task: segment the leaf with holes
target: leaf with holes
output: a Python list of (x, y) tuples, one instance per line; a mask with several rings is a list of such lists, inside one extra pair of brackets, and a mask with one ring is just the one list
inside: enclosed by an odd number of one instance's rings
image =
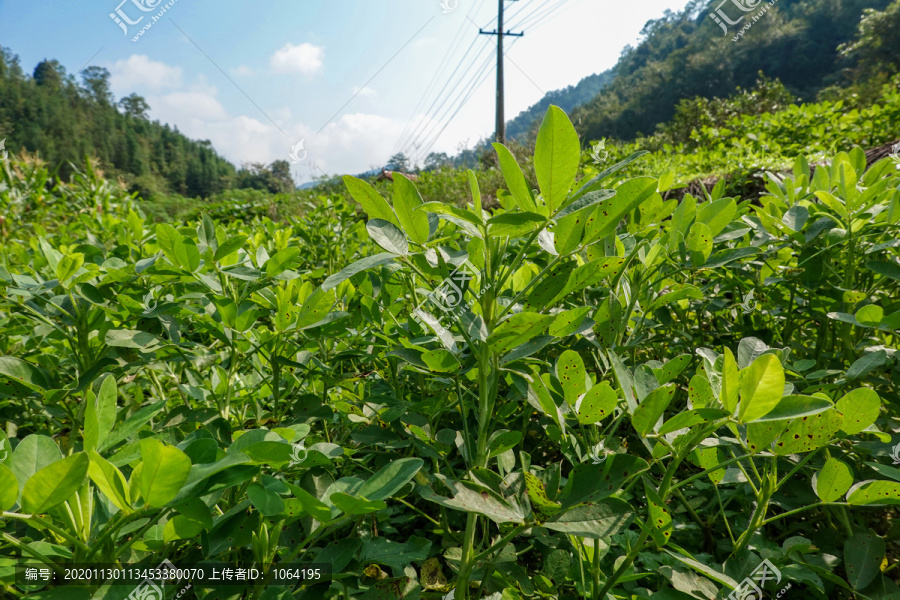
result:
[(851, 435), (861, 432), (874, 424), (880, 413), (881, 399), (875, 391), (869, 388), (858, 388), (846, 394), (837, 402), (836, 407), (843, 415), (843, 423), (841, 430)]
[(844, 463), (834, 458), (829, 458), (821, 470), (814, 475), (812, 482), (813, 487), (818, 497), (824, 502), (835, 502), (845, 494), (849, 490), (853, 483), (853, 475), (849, 467)]
[(885, 542), (881, 537), (871, 534), (856, 534), (847, 539), (844, 545), (844, 562), (849, 582), (854, 589), (859, 590), (870, 584), (881, 572), (880, 568), (885, 556)]
[(650, 533), (654, 541), (659, 548), (664, 547), (668, 542), (672, 534), (674, 527), (670, 512), (656, 491), (645, 480), (645, 489), (649, 513), (648, 517), (650, 528)]
[(837, 432), (841, 429), (843, 420), (841, 413), (834, 409), (811, 416), (801, 417), (790, 422), (787, 429), (780, 437), (774, 446), (774, 453), (779, 456), (815, 450), (829, 443)]
[(619, 398), (617, 394), (607, 382), (600, 382), (592, 387), (581, 399), (576, 402), (575, 407), (576, 412), (579, 423), (586, 425), (591, 425), (601, 421), (613, 413), (618, 403)]
[(559, 358), (556, 365), (556, 377), (563, 389), (566, 402), (574, 406), (579, 396), (585, 392), (585, 379), (586, 375), (584, 363), (580, 355), (576, 352), (567, 349)]

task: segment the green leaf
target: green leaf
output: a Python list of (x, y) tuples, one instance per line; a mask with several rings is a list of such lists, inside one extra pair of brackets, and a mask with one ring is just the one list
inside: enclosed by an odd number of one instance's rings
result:
[(547, 496), (546, 489), (542, 481), (531, 473), (526, 471), (523, 474), (525, 482), (526, 491), (534, 514), (536, 519), (540, 524), (558, 512), (561, 506), (559, 502), (553, 501)]
[(387, 504), (381, 500), (370, 500), (365, 498), (355, 497), (342, 492), (335, 492), (330, 497), (331, 502), (340, 510), (349, 515), (362, 515), (372, 513), (387, 508)]
[(557, 314), (554, 321), (550, 327), (548, 333), (553, 336), (562, 338), (572, 334), (580, 328), (585, 318), (594, 308), (586, 305), (585, 307), (567, 310)]
[(17, 446), (8, 465), (13, 472), (21, 488), (38, 471), (60, 460), (62, 455), (56, 443), (50, 438), (42, 435), (32, 434), (23, 439)]
[[(364, 565), (375, 563), (387, 566), (397, 571), (401, 571), (413, 562), (420, 563), (428, 558), (432, 544), (430, 541), (415, 536), (402, 543), (391, 541), (384, 537), (379, 537), (364, 541), (358, 560)], [(414, 600), (418, 595), (402, 593), (398, 595), (398, 600)], [(393, 600), (388, 595), (387, 599)]]
[(391, 462), (373, 475), (359, 489), (356, 494), (371, 500), (383, 500), (391, 497), (412, 479), (424, 464), (424, 460), (417, 458), (403, 458)]
[(163, 541), (167, 543), (179, 540), (196, 538), (203, 530), (200, 524), (181, 515), (175, 515), (167, 521), (163, 529)]
[(864, 326), (871, 327), (877, 327), (882, 321), (884, 317), (884, 312), (881, 306), (875, 305), (866, 305), (858, 310), (855, 315), (855, 318), (857, 322)]
[(111, 463), (107, 461), (94, 451), (90, 451), (90, 463), (88, 469), (88, 473), (91, 479), (97, 487), (113, 504), (126, 513), (131, 512), (131, 503), (128, 485), (124, 476), (118, 468)]
[(828, 399), (815, 396), (796, 395), (784, 396), (776, 407), (764, 416), (756, 420), (756, 422), (762, 422), (792, 420), (800, 417), (809, 416), (821, 413), (834, 408), (834, 404)]
[(645, 489), (649, 512), (649, 518), (650, 532), (657, 546), (661, 548), (667, 544), (672, 534), (674, 527), (671, 516), (665, 504), (649, 483), (645, 482)]
[(242, 247), (248, 238), (246, 235), (238, 235), (227, 238), (224, 243), (216, 248), (214, 255), (214, 260), (219, 261), (235, 252)]
[(713, 246), (713, 237), (711, 231), (708, 226), (702, 223), (695, 222), (690, 231), (685, 241), (686, 246), (690, 254), (691, 262), (694, 267), (701, 267), (705, 265), (711, 254)]
[(893, 481), (879, 480), (863, 482), (851, 489), (847, 496), (847, 502), (852, 505), (900, 505), (900, 483)]
[[(366, 224), (366, 228), (371, 238), (383, 249), (393, 254), (397, 255), (406, 256), (409, 252), (409, 247), (407, 237), (400, 228), (387, 221), (379, 219), (372, 219)], [(421, 213), (426, 220), (427, 222), (427, 214)]]
[(619, 399), (616, 393), (608, 383), (604, 381), (595, 385), (574, 405), (579, 423), (586, 425), (592, 425), (604, 419), (613, 413), (618, 403)]
[(73, 254), (64, 256), (58, 263), (56, 269), (57, 277), (61, 283), (65, 283), (70, 278), (77, 273), (84, 263), (84, 254), (80, 253)]
[(900, 282), (900, 265), (893, 262), (877, 261), (871, 261), (866, 263), (866, 267), (870, 270), (881, 275), (895, 280)]
[(467, 169), (467, 174), (471, 192), (473, 199), (473, 205), (476, 212), (480, 215), (483, 209), (481, 193), (476, 175), (471, 169)]
[(886, 351), (882, 349), (874, 352), (869, 352), (854, 362), (846, 372), (846, 376), (847, 380), (853, 380), (863, 378), (871, 372), (885, 365), (888, 361)]
[(304, 489), (290, 483), (286, 484), (296, 499), (299, 500), (305, 511), (315, 519), (321, 522), (325, 522), (331, 519), (331, 509)]
[(496, 431), (492, 434), (488, 444), (489, 450), (489, 458), (493, 458), (517, 446), (522, 440), (522, 433), (518, 431), (501, 430)]
[(657, 423), (664, 413), (673, 398), (677, 388), (675, 384), (668, 384), (651, 391), (637, 407), (634, 411), (632, 417), (632, 424), (637, 432), (644, 436), (656, 428)]
[(470, 211), (459, 208), (453, 205), (441, 202), (429, 202), (421, 205), (416, 209), (424, 212), (430, 212), (437, 215), (441, 218), (455, 224), (461, 228), (474, 238), (482, 238), (483, 236), (481, 229), (483, 225), (481, 215), (476, 215)]
[(683, 372), (686, 367), (691, 363), (692, 356), (688, 354), (682, 354), (668, 361), (661, 368), (653, 369), (660, 386), (670, 382)]
[(141, 494), (146, 504), (152, 507), (162, 507), (176, 497), (180, 489), (187, 480), (191, 470), (191, 463), (189, 458), (179, 449), (152, 438), (145, 438), (140, 441), (141, 455), (143, 460), (140, 478), (140, 488)]
[(645, 201), (656, 193), (657, 179), (650, 177), (638, 177), (624, 182), (617, 187), (615, 196), (601, 202), (596, 207), (586, 222), (583, 243), (588, 245), (599, 239), (604, 238), (614, 233), (618, 225), (626, 215), (637, 208)]
[(24, 397), (29, 395), (31, 391), (42, 391), (50, 388), (50, 384), (46, 376), (40, 368), (28, 362), (12, 356), (1, 356), (0, 361), (0, 393), (13, 397)]
[(558, 221), (568, 216), (579, 213), (596, 205), (601, 202), (609, 200), (617, 194), (616, 190), (598, 190), (589, 193), (565, 205), (553, 218)]
[(555, 316), (528, 312), (523, 312), (515, 315), (501, 323), (489, 337), (487, 343), (495, 353), (502, 354), (521, 345), (544, 332), (554, 320)]
[(175, 241), (173, 247), (173, 253), (178, 265), (187, 271), (192, 273), (198, 269), (201, 259), (200, 254), (195, 242), (191, 238), (182, 237)]
[(629, 480), (649, 468), (647, 463), (641, 458), (626, 454), (615, 454), (610, 456), (602, 464), (577, 464), (568, 475), (568, 480), (559, 498), (562, 503), (562, 510), (566, 510), (577, 505), (592, 502), (596, 502), (613, 495)]
[(731, 411), (712, 408), (702, 408), (682, 412), (671, 418), (666, 421), (659, 431), (661, 435), (691, 427), (698, 424), (716, 420), (729, 416)]
[(561, 355), (556, 364), (556, 376), (564, 391), (566, 402), (573, 407), (581, 394), (585, 393), (586, 375), (585, 367), (583, 361), (578, 353), (571, 350), (567, 350)]
[(493, 237), (503, 237), (507, 236), (516, 237), (524, 236), (533, 232), (537, 226), (546, 222), (546, 218), (536, 213), (528, 212), (511, 212), (495, 216), (488, 220), (489, 234)]
[(289, 269), (297, 260), (301, 253), (300, 247), (289, 247), (278, 251), (266, 261), (265, 266), (266, 275), (270, 277), (274, 277)]
[(424, 353), (420, 356), (431, 371), (443, 373), (448, 373), (457, 371), (461, 366), (457, 358), (450, 352), (444, 349), (436, 349)]
[(120, 347), (151, 351), (160, 344), (162, 340), (154, 334), (144, 331), (136, 330), (112, 329), (107, 331), (104, 340), (107, 345), (115, 347)]
[(165, 408), (167, 401), (162, 399), (160, 402), (143, 407), (113, 430), (108, 437), (100, 442), (97, 452), (102, 452), (107, 449), (111, 448), (128, 438), (146, 424), (158, 413)]
[(741, 377), (734, 356), (729, 348), (725, 348), (723, 356), (722, 383), (720, 394), (720, 401), (729, 414), (733, 414), (738, 405)]
[(881, 399), (875, 391), (869, 388), (858, 388), (844, 395), (837, 403), (836, 407), (844, 416), (841, 430), (851, 435), (861, 432), (874, 424), (880, 413)]
[(417, 244), (424, 245), (428, 240), (430, 233), (430, 228), (427, 214), (415, 209), (423, 204), (423, 200), (416, 187), (409, 179), (402, 174), (395, 172), (393, 180), (393, 203), (395, 212), (406, 235)]
[(19, 484), (15, 475), (12, 470), (0, 463), (0, 511), (8, 511), (14, 506), (18, 498), (19, 490)]
[(397, 256), (391, 253), (382, 253), (361, 259), (344, 268), (339, 272), (327, 278), (321, 287), (325, 291), (329, 291), (335, 288), (343, 282), (356, 274), (369, 269), (386, 264), (394, 260)]
[(380, 219), (390, 222), (399, 228), (401, 225), (393, 210), (387, 202), (371, 185), (364, 181), (353, 176), (345, 175), (343, 180), (353, 198), (358, 202), (369, 216), (370, 219)]
[(335, 304), (336, 296), (334, 291), (327, 291), (322, 288), (318, 288), (307, 297), (302, 306), (300, 312), (297, 322), (297, 329), (303, 329), (322, 321)]
[(508, 148), (499, 143), (493, 143), (493, 147), (497, 153), (501, 172), (512, 196), (516, 203), (522, 211), (529, 212), (535, 212), (537, 207), (527, 182), (517, 161)]
[(834, 458), (829, 458), (821, 470), (813, 478), (813, 487), (818, 497), (824, 502), (835, 502), (845, 494), (849, 490), (853, 483), (853, 475), (849, 467), (844, 463)]
[(613, 498), (609, 498), (601, 502), (588, 505), (581, 505), (556, 515), (551, 521), (543, 523), (544, 528), (590, 539), (607, 539), (625, 529), (631, 522), (634, 516), (634, 512), (630, 505), (625, 501)]
[(84, 439), (84, 450), (88, 451), (96, 448), (108, 435), (112, 431), (115, 424), (117, 412), (117, 390), (115, 378), (108, 375), (104, 380), (97, 396), (90, 392), (86, 395)]
[(779, 456), (811, 451), (819, 448), (829, 443), (841, 428), (843, 419), (841, 414), (835, 408), (821, 413), (806, 417), (802, 417), (791, 421), (787, 429), (780, 437), (775, 446), (774, 453)]
[(535, 146), (534, 165), (536, 174), (543, 197), (552, 214), (565, 200), (578, 172), (580, 157), (580, 140), (574, 127), (565, 112), (557, 106), (551, 105), (546, 113), (539, 130)]
[(881, 572), (881, 566), (885, 556), (885, 541), (877, 535), (860, 533), (850, 537), (844, 544), (844, 561), (849, 583), (856, 590), (861, 590), (871, 583)]
[(30, 477), (23, 487), (21, 505), (24, 512), (32, 514), (40, 514), (45, 513), (51, 508), (65, 501), (81, 487), (88, 472), (89, 459), (85, 453), (77, 453), (55, 462), (43, 468)]
[(466, 512), (474, 512), (485, 516), (497, 523), (524, 523), (524, 514), (521, 507), (514, 506), (491, 490), (468, 482), (455, 482), (443, 476), (434, 476), (441, 481), (449, 490), (452, 496), (448, 498), (437, 495), (430, 487), (422, 487), (419, 492), (422, 497), (427, 500), (455, 510)]
[(247, 495), (252, 505), (264, 516), (273, 516), (284, 512), (285, 508), (285, 503), (275, 492), (270, 490), (259, 483), (253, 483), (247, 489)]
[(741, 423), (750, 423), (767, 414), (780, 403), (784, 389), (785, 379), (783, 367), (778, 357), (772, 354), (766, 354), (759, 357), (748, 367), (741, 372), (741, 390), (740, 395), (739, 418)]

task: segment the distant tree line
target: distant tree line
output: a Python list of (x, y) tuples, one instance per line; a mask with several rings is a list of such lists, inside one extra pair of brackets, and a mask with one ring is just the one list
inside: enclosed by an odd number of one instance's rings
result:
[(6, 147), (12, 154), (23, 150), (37, 154), (65, 179), (88, 155), (99, 159), (108, 178), (121, 177), (130, 188), (149, 198), (157, 194), (175, 193), (190, 197), (208, 197), (227, 189), (236, 188), (262, 189), (275, 193), (293, 190), (294, 186), (287, 161), (277, 161), (270, 165), (250, 164), (239, 170), (216, 152), (209, 141), (193, 141), (174, 128), (148, 118), (149, 105), (140, 95), (132, 94), (116, 101), (110, 89), (110, 73), (98, 66), (87, 67), (79, 73), (80, 82), (56, 60), (45, 60), (39, 63), (30, 77), (22, 68), (18, 57), (8, 49), (0, 47), (0, 139), (6, 139)]

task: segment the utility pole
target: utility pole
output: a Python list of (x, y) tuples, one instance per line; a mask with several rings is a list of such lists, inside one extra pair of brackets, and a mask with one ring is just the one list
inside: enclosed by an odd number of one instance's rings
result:
[(484, 31), (479, 28), (479, 33), (485, 35), (494, 35), (498, 36), (497, 75), (496, 104), (496, 141), (499, 143), (505, 143), (506, 135), (504, 101), (504, 61), (503, 42), (504, 36), (522, 37), (525, 32), (513, 33), (504, 31), (504, 12), (505, 0), (498, 0), (498, 29), (494, 31)]

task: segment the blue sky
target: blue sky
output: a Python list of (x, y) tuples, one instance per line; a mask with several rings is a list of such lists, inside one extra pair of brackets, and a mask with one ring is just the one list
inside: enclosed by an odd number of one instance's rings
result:
[[(478, 35), (478, 28), (496, 28), (496, 0), (275, 0), (251, 2), (232, 0), (92, 0), (43, 4), (26, 0), (0, 0), (0, 44), (16, 53), (29, 73), (42, 58), (57, 59), (73, 74), (89, 63), (110, 69), (116, 99), (135, 91), (145, 97), (151, 106), (151, 118), (170, 123), (192, 138), (211, 140), (217, 151), (236, 164), (288, 159), (292, 147), (302, 139), (307, 158), (293, 168), (298, 181), (308, 180), (312, 172), (355, 173), (383, 164), (394, 151), (403, 150), (421, 160), (428, 150), (452, 153), (492, 133), (494, 125), (494, 38)], [(581, 78), (613, 67), (625, 45), (635, 43), (644, 24), (668, 10), (682, 10), (687, 0), (521, 0), (506, 2), (507, 26), (524, 25), (525, 38), (507, 38), (506, 114), (508, 120), (550, 91), (577, 83)], [(117, 11), (120, 18), (139, 23), (127, 26), (127, 36), (109, 15)], [(170, 3), (162, 17), (133, 42), (132, 38)]]

